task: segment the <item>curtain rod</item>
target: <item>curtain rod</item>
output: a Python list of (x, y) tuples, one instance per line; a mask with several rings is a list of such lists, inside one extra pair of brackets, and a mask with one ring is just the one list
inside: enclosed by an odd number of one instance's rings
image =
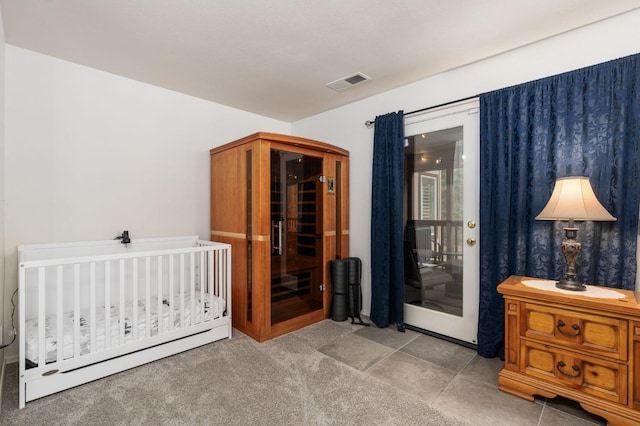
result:
[[(480, 95), (475, 95), (464, 98), (440, 104), (433, 106), (427, 107), (409, 112), (403, 114), (403, 117), (407, 117), (406, 116), (424, 112), (434, 109), (439, 108), (468, 100), (473, 99)], [(370, 128), (375, 125), (375, 120), (369, 120), (364, 123), (367, 128)]]

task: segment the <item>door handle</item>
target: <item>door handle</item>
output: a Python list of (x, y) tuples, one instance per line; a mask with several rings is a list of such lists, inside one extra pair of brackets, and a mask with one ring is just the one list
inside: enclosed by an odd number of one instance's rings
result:
[(272, 234), (271, 238), (272, 242), (272, 254), (277, 255), (282, 255), (282, 230), (283, 220), (277, 221), (272, 221)]
[(476, 240), (474, 238), (470, 237), (468, 239), (467, 237), (466, 243), (470, 246), (474, 246), (476, 244)]
[(467, 222), (467, 225), (469, 229), (474, 229), (476, 227), (476, 223), (475, 222), (470, 220), (470, 221)]

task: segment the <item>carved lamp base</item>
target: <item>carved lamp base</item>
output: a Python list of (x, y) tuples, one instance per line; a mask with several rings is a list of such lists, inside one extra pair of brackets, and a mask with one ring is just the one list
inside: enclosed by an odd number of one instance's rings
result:
[(566, 240), (562, 242), (561, 248), (567, 265), (566, 270), (566, 277), (556, 283), (556, 287), (567, 290), (574, 291), (586, 291), (586, 288), (583, 284), (576, 280), (577, 275), (575, 266), (576, 260), (581, 250), (581, 244), (574, 239), (577, 237), (578, 228), (572, 227), (564, 227)]

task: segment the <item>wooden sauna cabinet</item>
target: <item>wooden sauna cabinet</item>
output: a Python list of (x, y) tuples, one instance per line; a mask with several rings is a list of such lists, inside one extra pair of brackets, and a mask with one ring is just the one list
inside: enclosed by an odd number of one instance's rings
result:
[(232, 321), (234, 327), (258, 341), (264, 341), (328, 318), (330, 305), (329, 260), (349, 257), (349, 151), (322, 142), (291, 136), (267, 133), (257, 133), (210, 150), (211, 168), (211, 240), (232, 244)]

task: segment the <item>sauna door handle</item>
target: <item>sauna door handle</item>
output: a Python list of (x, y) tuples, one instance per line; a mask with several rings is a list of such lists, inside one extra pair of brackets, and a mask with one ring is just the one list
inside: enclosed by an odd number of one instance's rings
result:
[(283, 220), (277, 220), (279, 221), (272, 220), (272, 233), (271, 237), (272, 245), (272, 255), (282, 255), (282, 230)]

